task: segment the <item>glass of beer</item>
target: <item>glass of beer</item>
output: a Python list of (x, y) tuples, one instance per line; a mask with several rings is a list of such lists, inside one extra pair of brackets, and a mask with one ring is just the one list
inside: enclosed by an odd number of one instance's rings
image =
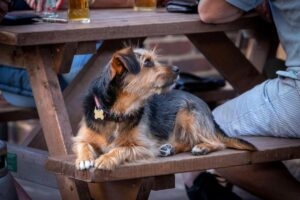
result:
[(152, 11), (156, 9), (157, 4), (157, 0), (135, 0), (134, 3), (134, 10), (141, 11)]
[(68, 19), (71, 21), (79, 21), (83, 23), (89, 23), (90, 21), (90, 15), (89, 4), (89, 0), (69, 0), (68, 13)]

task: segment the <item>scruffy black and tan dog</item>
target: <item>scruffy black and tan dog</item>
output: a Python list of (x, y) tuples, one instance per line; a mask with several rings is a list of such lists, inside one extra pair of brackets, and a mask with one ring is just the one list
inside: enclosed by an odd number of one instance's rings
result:
[(105, 68), (100, 77), (93, 82), (84, 102), (84, 116), (77, 136), (73, 138), (74, 144), (73, 149), (77, 157), (76, 162), (76, 168), (81, 170), (94, 167), (107, 170), (111, 170), (123, 163), (149, 159), (158, 156), (168, 156), (182, 152), (190, 151), (195, 155), (201, 155), (226, 148), (232, 148), (248, 150), (255, 150), (254, 146), (240, 139), (226, 137), (215, 125), (209, 108), (201, 99), (183, 91), (171, 90), (179, 76), (179, 69), (174, 66), (166, 66), (158, 62), (154, 51), (148, 51), (144, 49), (134, 49), (129, 47), (116, 52), (109, 63)]

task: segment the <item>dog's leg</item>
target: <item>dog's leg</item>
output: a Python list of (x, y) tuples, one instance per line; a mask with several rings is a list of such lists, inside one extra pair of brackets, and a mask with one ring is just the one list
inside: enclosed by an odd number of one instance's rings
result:
[(84, 170), (94, 166), (94, 160), (97, 155), (97, 154), (101, 153), (101, 146), (105, 146), (106, 145), (105, 138), (100, 134), (96, 133), (90, 129), (86, 127), (84, 123), (83, 123), (78, 132), (77, 136), (73, 138), (73, 151), (76, 155), (76, 159), (75, 164), (76, 168), (80, 170)]
[(193, 155), (204, 155), (214, 151), (220, 150), (225, 148), (225, 146), (217, 137), (215, 133), (215, 129), (214, 125), (210, 119), (196, 110), (191, 104), (187, 107), (183, 108), (179, 110), (176, 117), (175, 126), (173, 132), (170, 137), (169, 144), (162, 145), (160, 149), (160, 156), (168, 156), (179, 153), (184, 152), (191, 151)]
[(191, 146), (188, 144), (184, 144), (179, 142), (173, 141), (172, 142), (165, 144), (162, 145), (159, 149), (159, 156), (165, 157), (166, 156), (170, 156), (178, 153), (190, 151), (191, 150)]
[(95, 167), (101, 169), (108, 170), (112, 170), (116, 168), (118, 166), (126, 162), (131, 162), (139, 160), (146, 160), (154, 157), (154, 154), (146, 148), (142, 146), (134, 146), (130, 147), (117, 147), (112, 149), (107, 153), (100, 156), (95, 160)]
[(220, 144), (201, 143), (196, 145), (195, 145), (192, 150), (192, 154), (195, 155), (205, 155), (212, 152), (219, 150), (224, 149), (224, 145)]
[(172, 133), (171, 133), (168, 141), (169, 143), (162, 145), (159, 150), (160, 154), (160, 156), (170, 156), (178, 153), (190, 151), (195, 141), (195, 136), (192, 134), (195, 132), (195, 128), (193, 123), (195, 122), (195, 117), (191, 114), (189, 109), (187, 108), (182, 108), (182, 109), (178, 111), (175, 121), (175, 125)]
[(73, 147), (73, 151), (75, 152), (77, 158), (76, 159), (75, 164), (76, 168), (80, 170), (89, 169), (89, 168), (94, 166), (94, 155), (96, 154), (92, 146), (89, 144), (85, 142), (75, 142)]

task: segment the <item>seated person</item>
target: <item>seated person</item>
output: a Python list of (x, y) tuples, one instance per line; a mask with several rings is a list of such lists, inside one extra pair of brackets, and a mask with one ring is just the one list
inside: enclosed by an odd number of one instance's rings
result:
[[(18, 68), (14, 68), (4, 65), (0, 65), (0, 90), (2, 91), (2, 95), (7, 102), (11, 104), (16, 106), (27, 107), (35, 107), (35, 103), (33, 97), (27, 72), (25, 69)], [(80, 70), (87, 62), (92, 55), (90, 53), (85, 55), (75, 55), (72, 64), (70, 72), (65, 74), (58, 75), (60, 85), (62, 90), (66, 88), (66, 87), (77, 74)]]
[[(275, 24), (280, 41), (287, 55), (285, 64), (287, 69), (277, 71), (277, 78), (269, 79), (237, 97), (224, 103), (213, 110), (213, 115), (216, 122), (224, 131), (228, 136), (237, 137), (246, 135), (251, 136), (264, 136), (290, 138), (300, 138), (299, 122), (300, 116), (300, 59), (299, 55), (300, 51), (300, 0), (294, 0), (289, 1), (277, 0), (268, 1), (260, 0), (255, 0), (251, 1), (243, 0), (201, 0), (198, 9), (200, 18), (203, 22), (216, 24), (229, 22), (238, 19), (246, 12), (260, 5), (270, 4), (265, 8), (270, 8), (271, 13)], [(232, 182), (260, 197), (263, 199), (299, 199), (300, 195), (300, 183), (295, 178), (300, 179), (299, 160), (292, 160), (284, 163), (278, 162), (257, 164), (227, 168), (216, 169), (218, 173)], [(186, 183), (190, 199), (202, 199), (204, 193), (199, 184), (202, 184), (202, 178), (206, 179), (212, 176), (194, 174), (190, 174), (186, 178)], [(207, 191), (205, 199), (232, 199), (236, 197), (226, 198), (222, 195), (216, 198), (216, 186)], [(293, 176), (288, 172), (286, 167), (292, 172)], [(295, 168), (290, 168), (293, 164)]]

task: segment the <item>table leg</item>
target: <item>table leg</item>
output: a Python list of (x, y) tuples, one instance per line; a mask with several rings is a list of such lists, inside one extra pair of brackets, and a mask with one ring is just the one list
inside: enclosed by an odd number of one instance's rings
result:
[(189, 34), (187, 36), (197, 49), (203, 53), (203, 54), (208, 60), (224, 77), (233, 87), (237, 92), (242, 93), (250, 89), (257, 84), (262, 82), (266, 78), (260, 74), (250, 62), (242, 53), (232, 42), (226, 35), (224, 32), (213, 32), (211, 33)]
[[(68, 114), (65, 107), (63, 98), (57, 76), (52, 67), (53, 63), (51, 58), (51, 54), (47, 46), (37, 46), (35, 47), (29, 47), (24, 51), (26, 55), (26, 63), (31, 85), (39, 116), (50, 155), (66, 155), (70, 153), (71, 149), (71, 141), (72, 131), (69, 120)], [(84, 187), (78, 187), (74, 181), (58, 174), (57, 179), (60, 191), (63, 199), (79, 199), (81, 194), (82, 195), (87, 192), (81, 189)]]

